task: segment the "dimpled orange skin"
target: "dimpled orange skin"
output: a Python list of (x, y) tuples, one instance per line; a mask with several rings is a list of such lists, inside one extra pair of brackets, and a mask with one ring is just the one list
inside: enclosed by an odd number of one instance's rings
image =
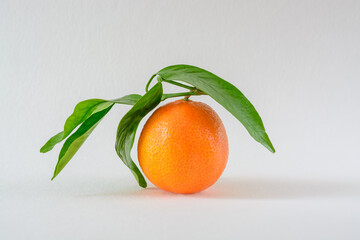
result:
[(178, 100), (158, 108), (147, 121), (142, 131), (138, 144), (138, 155), (139, 163), (146, 177), (156, 186), (166, 191), (186, 194), (199, 192), (209, 187), (215, 183), (221, 175), (225, 168), (228, 157), (228, 138), (223, 124), (221, 120), (214, 110), (209, 106), (203, 103), (192, 101)]

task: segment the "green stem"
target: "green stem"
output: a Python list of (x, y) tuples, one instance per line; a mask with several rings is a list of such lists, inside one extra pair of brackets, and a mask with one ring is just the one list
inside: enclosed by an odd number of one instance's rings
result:
[(179, 83), (175, 81), (170, 80), (162, 79), (163, 82), (165, 82), (178, 86), (191, 90), (195, 89), (194, 88), (194, 87)]
[(148, 81), (146, 85), (146, 89), (145, 87), (146, 92), (148, 92), (149, 86), (151, 82), (156, 75), (155, 73), (153, 76), (152, 74), (152, 76)]
[(199, 95), (206, 95), (206, 93), (202, 92), (180, 92), (182, 93), (177, 93), (163, 94), (162, 97), (161, 101), (163, 101), (169, 98), (178, 97), (186, 96)]
[(189, 96), (185, 96), (183, 100), (185, 101), (189, 101), (190, 95)]

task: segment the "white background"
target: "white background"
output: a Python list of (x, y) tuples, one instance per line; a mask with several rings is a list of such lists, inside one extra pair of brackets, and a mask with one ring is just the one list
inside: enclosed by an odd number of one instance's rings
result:
[[(3, 0), (0, 4), (0, 162), (0, 239), (348, 239), (360, 239), (360, 163), (359, 154), (360, 112), (360, 1), (265, 1), (21, 1)], [(237, 86), (253, 103), (262, 117), (269, 135), (277, 151), (272, 154), (252, 139), (239, 122), (209, 97), (197, 98), (212, 106), (222, 118), (228, 133), (230, 148), (228, 165), (222, 177), (212, 188), (195, 195), (177, 195), (164, 192), (151, 186), (145, 190), (139, 188), (130, 172), (117, 156), (114, 149), (115, 133), (119, 120), (130, 107), (117, 105), (101, 123), (73, 159), (53, 182), (50, 181), (61, 145), (46, 155), (38, 153), (40, 148), (48, 138), (62, 129), (65, 120), (77, 102), (90, 98), (115, 98), (131, 93), (143, 93), (146, 82), (151, 75), (163, 67), (184, 62), (213, 72)], [(176, 87), (167, 87), (167, 92), (176, 91)]]

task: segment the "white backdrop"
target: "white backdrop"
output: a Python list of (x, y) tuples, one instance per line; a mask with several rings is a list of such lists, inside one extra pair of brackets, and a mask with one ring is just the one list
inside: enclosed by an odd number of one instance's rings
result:
[[(360, 208), (359, 114), (360, 66), (360, 1), (327, 1), (109, 1), (6, 1), (0, 1), (0, 129), (0, 239), (139, 239), (143, 237), (153, 239), (360, 239)], [(130, 172), (117, 156), (114, 149), (115, 133), (119, 121), (129, 107), (116, 105), (54, 182), (50, 181), (60, 147), (45, 155), (39, 153), (39, 149), (48, 138), (62, 129), (65, 120), (77, 102), (90, 98), (115, 98), (131, 93), (143, 93), (146, 82), (151, 75), (163, 67), (179, 63), (191, 64), (207, 69), (234, 84), (248, 97), (258, 110), (277, 152), (273, 155), (252, 139), (239, 122), (214, 101), (206, 97), (196, 98), (211, 105), (222, 118), (228, 133), (230, 148), (228, 165), (221, 179), (211, 188), (196, 195), (174, 195), (151, 187), (145, 190), (139, 188)], [(167, 87), (167, 91), (176, 91), (176, 87)]]

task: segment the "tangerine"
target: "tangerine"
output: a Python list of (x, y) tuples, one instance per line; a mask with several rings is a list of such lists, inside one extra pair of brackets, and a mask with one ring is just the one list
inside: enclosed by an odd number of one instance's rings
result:
[(167, 191), (186, 194), (199, 192), (209, 187), (215, 183), (224, 171), (228, 157), (228, 140), (225, 128), (220, 118), (214, 110), (205, 103), (188, 100), (178, 100), (167, 104), (157, 109), (146, 122), (140, 136), (138, 144), (138, 157), (140, 166), (147, 178), (156, 186)]

